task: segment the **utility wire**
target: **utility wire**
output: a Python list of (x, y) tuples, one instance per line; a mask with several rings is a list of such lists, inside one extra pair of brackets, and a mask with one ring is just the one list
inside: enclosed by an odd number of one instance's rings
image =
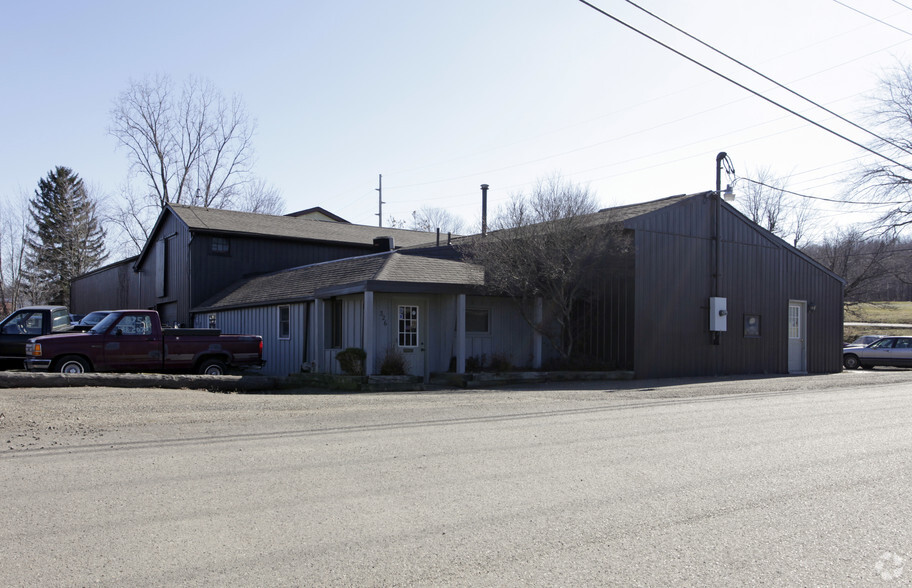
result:
[(897, 0), (890, 0), (892, 1), (896, 4), (900, 6), (909, 10), (912, 10), (912, 7), (909, 6), (900, 2)]
[[(756, 180), (743, 177), (737, 179), (746, 181), (750, 183), (768, 188), (785, 193), (804, 198), (836, 203), (843, 204), (864, 205), (871, 206), (871, 201), (863, 201), (841, 200), (823, 197), (809, 195), (791, 191)], [(896, 201), (891, 202), (881, 202), (877, 204), (890, 205), (901, 205), (908, 204), (908, 202)]]
[[(625, 0), (629, 4), (705, 47), (772, 83), (778, 87), (807, 102), (846, 123), (872, 136), (881, 141), (907, 153), (912, 154), (909, 150), (846, 118), (813, 100), (780, 83), (761, 72), (694, 36), (630, 0)], [(840, 4), (839, 0), (832, 0)]]
[[(839, 0), (833, 0), (835, 3), (877, 22), (907, 35), (912, 36), (912, 33), (909, 32), (892, 24), (871, 15), (853, 7)], [(899, 5), (909, 8), (901, 4)]]
[(629, 29), (698, 66), (733, 84), (771, 104), (778, 107), (827, 132), (902, 168), (912, 172), (912, 167), (901, 163), (873, 149), (823, 125), (789, 108), (706, 65), (655, 38), (585, 0), (578, 1)]

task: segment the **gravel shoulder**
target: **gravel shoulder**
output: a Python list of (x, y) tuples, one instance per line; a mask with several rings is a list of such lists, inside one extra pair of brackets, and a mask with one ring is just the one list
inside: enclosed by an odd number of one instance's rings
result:
[(530, 399), (544, 410), (559, 410), (571, 400), (575, 403), (627, 403), (673, 399), (752, 394), (785, 394), (906, 383), (912, 384), (912, 370), (881, 369), (824, 375), (677, 379), (554, 383), (478, 390), (440, 389), (417, 392), (355, 393), (329, 393), (319, 390), (298, 390), (247, 394), (212, 392), (199, 389), (173, 389), (109, 386), (0, 388), (0, 446), (2, 451), (61, 448), (111, 442), (123, 438), (154, 437), (161, 426), (190, 432), (206, 429), (265, 427), (278, 422), (298, 422), (319, 427), (321, 414), (329, 410), (350, 412), (367, 424), (395, 422), (405, 415), (433, 418), (448, 406), (463, 408), (483, 404), (489, 409), (500, 404), (504, 411), (529, 406)]

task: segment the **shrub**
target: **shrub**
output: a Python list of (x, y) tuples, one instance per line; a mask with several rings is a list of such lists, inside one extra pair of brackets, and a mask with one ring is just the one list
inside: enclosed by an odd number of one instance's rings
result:
[(340, 367), (345, 374), (350, 375), (359, 376), (364, 375), (364, 365), (366, 357), (366, 352), (360, 348), (349, 347), (337, 353), (336, 359), (339, 363)]
[(380, 367), (380, 375), (407, 375), (409, 366), (408, 361), (402, 352), (395, 348), (388, 348), (382, 361)]
[(513, 366), (508, 355), (501, 353), (492, 354), (490, 363), (488, 367), (489, 371), (496, 372), (507, 372), (513, 370)]
[(486, 358), (485, 353), (479, 356), (475, 356), (467, 357), (465, 361), (465, 371), (468, 373), (475, 373), (480, 372), (483, 370)]

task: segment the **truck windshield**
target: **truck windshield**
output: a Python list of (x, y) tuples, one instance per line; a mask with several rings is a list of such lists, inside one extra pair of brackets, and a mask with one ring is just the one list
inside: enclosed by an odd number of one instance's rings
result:
[(109, 314), (99, 322), (93, 327), (88, 331), (95, 333), (102, 333), (106, 331), (120, 316), (116, 314)]

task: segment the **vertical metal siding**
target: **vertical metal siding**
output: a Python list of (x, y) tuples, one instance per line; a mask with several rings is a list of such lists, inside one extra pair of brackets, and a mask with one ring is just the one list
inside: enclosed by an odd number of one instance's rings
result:
[[(635, 370), (637, 377), (656, 377), (787, 372), (787, 334), (785, 330), (788, 299), (813, 301), (818, 309), (809, 313), (807, 324), (808, 372), (832, 372), (841, 369), (842, 285), (837, 279), (733, 211), (723, 206), (719, 295), (726, 298), (728, 310), (727, 331), (721, 334), (721, 345), (712, 345), (708, 322), (708, 299), (711, 294), (713, 246), (710, 209), (711, 199), (697, 198), (636, 224), (636, 291)], [(761, 336), (757, 338), (744, 337), (743, 318), (746, 313), (761, 316)]]
[[(485, 363), (489, 363), (494, 355), (505, 357), (514, 367), (527, 369), (531, 368), (533, 357), (533, 329), (522, 316), (514, 301), (506, 297), (468, 296), (466, 300), (466, 307), (489, 310), (489, 334), (466, 334), (466, 357), (481, 360), (483, 355)], [(543, 345), (548, 346), (546, 340)]]
[(127, 260), (86, 276), (79, 277), (71, 283), (71, 294), (70, 311), (79, 314), (85, 314), (97, 310), (131, 308), (136, 306), (135, 298), (138, 285), (138, 276), (132, 269), (134, 260)]
[(216, 327), (226, 334), (244, 334), (261, 335), (264, 345), (263, 356), (266, 361), (262, 374), (281, 377), (300, 372), (302, 364), (307, 360), (304, 356), (307, 320), (308, 303), (289, 303), (291, 332), (290, 339), (284, 340), (278, 338), (278, 306), (272, 306), (226, 310), (195, 315), (194, 326), (204, 328), (209, 326), (208, 314), (216, 314)]

